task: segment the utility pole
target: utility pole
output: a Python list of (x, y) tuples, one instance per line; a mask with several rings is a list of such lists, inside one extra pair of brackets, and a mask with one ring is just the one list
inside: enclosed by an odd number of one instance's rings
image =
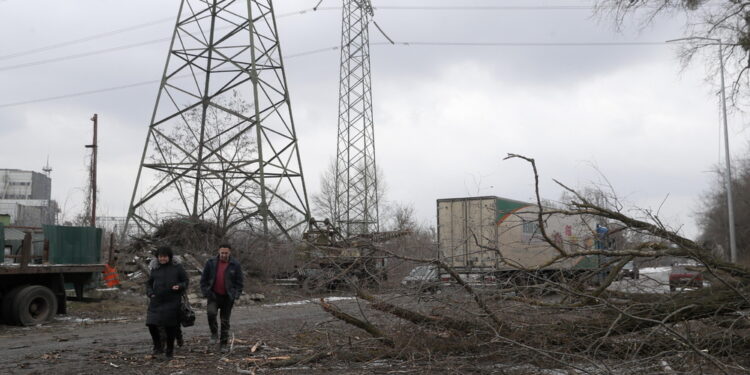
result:
[(723, 54), (723, 45), (721, 40), (715, 39), (718, 43), (718, 46), (721, 75), (721, 94), (723, 118), (724, 138), (725, 146), (726, 184), (727, 202), (729, 226), (730, 259), (734, 264), (738, 260), (736, 244), (735, 223), (733, 198), (732, 185), (732, 176), (730, 160), (729, 141), (726, 103), (725, 86), (725, 74)]
[(93, 140), (92, 144), (84, 146), (87, 148), (91, 148), (92, 152), (90, 170), (90, 189), (89, 196), (91, 200), (91, 212), (90, 227), (96, 227), (96, 212), (97, 190), (97, 161), (98, 145), (97, 141), (98, 123), (98, 115), (94, 114), (91, 120), (93, 123)]
[(718, 43), (718, 54), (720, 66), (720, 79), (721, 87), (720, 91), (721, 99), (725, 154), (725, 188), (727, 196), (728, 224), (730, 255), (730, 261), (736, 264), (738, 256), (736, 244), (735, 223), (732, 184), (731, 159), (730, 155), (729, 142), (727, 112), (725, 86), (725, 67), (723, 55), (723, 43), (721, 39), (694, 36), (694, 37), (681, 38), (667, 41), (667, 43), (672, 42), (695, 40), (702, 40), (714, 42)]
[(304, 178), (272, 0), (181, 0), (179, 9), (144, 147), (123, 231), (127, 234), (130, 223), (140, 232), (151, 232), (164, 218), (185, 217), (215, 222), (221, 231), (240, 226), (266, 236), (287, 237), (307, 225), (310, 215)]
[(348, 236), (379, 231), (378, 190), (377, 171), (376, 167), (369, 48), (369, 23), (374, 11), (369, 0), (343, 0), (339, 98), (339, 109), (335, 185), (334, 223)]
[(49, 224), (57, 224), (56, 213), (57, 212), (53, 212), (53, 209), (51, 195), (51, 173), (53, 170), (49, 163), (49, 155), (47, 155), (46, 163), (42, 169), (45, 174), (50, 181), (49, 194), (50, 198), (47, 202), (47, 212), (46, 216)]

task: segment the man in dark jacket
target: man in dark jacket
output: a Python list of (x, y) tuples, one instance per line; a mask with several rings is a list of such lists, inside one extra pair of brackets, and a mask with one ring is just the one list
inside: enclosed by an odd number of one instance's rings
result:
[(207, 299), (207, 314), (212, 343), (216, 341), (218, 337), (217, 322), (216, 318), (219, 313), (221, 322), (220, 349), (225, 352), (227, 348), (231, 312), (234, 302), (242, 293), (244, 284), (242, 271), (240, 263), (231, 256), (231, 246), (227, 244), (221, 244), (218, 250), (218, 256), (207, 261), (201, 276), (201, 291)]
[(152, 270), (146, 284), (147, 294), (149, 301), (146, 322), (153, 341), (153, 355), (162, 354), (161, 336), (158, 327), (163, 327), (166, 332), (166, 357), (172, 359), (176, 334), (179, 324), (179, 314), (181, 303), (181, 294), (188, 288), (189, 280), (186, 273), (180, 264), (173, 263), (173, 253), (169, 247), (160, 247), (156, 253), (158, 266)]

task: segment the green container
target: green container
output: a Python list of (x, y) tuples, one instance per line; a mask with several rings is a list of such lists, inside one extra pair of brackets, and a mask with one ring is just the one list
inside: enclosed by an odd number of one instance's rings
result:
[(101, 248), (102, 230), (98, 228), (86, 227), (75, 227), (43, 225), (44, 236), (49, 242), (49, 260), (51, 264), (96, 264), (100, 263), (101, 257)]
[(0, 263), (4, 263), (5, 245), (5, 238), (4, 227), (3, 223), (0, 223)]
[(576, 269), (597, 269), (601, 262), (598, 255), (590, 255), (586, 256), (572, 268)]
[(10, 219), (11, 219), (10, 215), (4, 214), (0, 214), (0, 225), (4, 225), (9, 226), (11, 223)]

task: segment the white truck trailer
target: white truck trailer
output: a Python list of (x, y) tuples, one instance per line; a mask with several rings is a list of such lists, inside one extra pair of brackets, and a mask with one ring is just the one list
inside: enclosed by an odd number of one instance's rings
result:
[[(535, 204), (493, 196), (437, 199), (438, 254), (440, 259), (470, 281), (490, 282), (532, 272), (543, 274), (573, 275), (597, 268), (599, 259), (594, 256), (579, 256), (564, 259), (550, 263), (559, 253), (543, 239), (538, 224), (538, 208)], [(577, 217), (568, 217), (558, 214), (545, 217), (545, 229), (549, 237), (566, 251), (571, 252), (592, 247), (594, 243), (594, 232)], [(441, 275), (442, 281), (449, 281), (446, 275)]]

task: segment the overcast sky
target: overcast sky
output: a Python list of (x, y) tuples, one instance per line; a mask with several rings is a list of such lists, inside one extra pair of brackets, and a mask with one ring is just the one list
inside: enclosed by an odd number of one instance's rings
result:
[[(683, 70), (677, 57), (677, 46), (662, 44), (576, 46), (572, 43), (661, 42), (683, 36), (682, 17), (658, 18), (652, 26), (640, 29), (634, 24), (617, 33), (609, 20), (593, 16), (590, 9), (560, 9), (561, 5), (592, 5), (591, 1), (488, 0), (482, 1), (373, 0), (376, 21), (394, 41), (403, 42), (513, 43), (517, 46), (389, 46), (375, 28), (371, 28), (371, 54), (377, 162), (384, 173), (388, 200), (413, 205), (422, 224), (435, 225), (435, 199), (491, 194), (521, 200), (533, 199), (533, 176), (528, 166), (520, 161), (501, 161), (507, 153), (518, 153), (537, 159), (544, 198), (559, 199), (561, 191), (552, 178), (577, 188), (609, 181), (627, 206), (659, 210), (664, 221), (689, 236), (697, 235), (695, 216), (701, 195), (711, 187), (716, 176), (710, 170), (722, 160), (719, 103), (713, 79), (706, 77), (702, 60)], [(80, 211), (87, 177), (85, 144), (90, 143), (92, 113), (100, 114), (100, 215), (125, 216), (158, 87), (156, 82), (162, 73), (179, 0), (0, 0), (0, 167), (41, 171), (48, 155), (53, 169), (53, 195), (69, 218)], [(308, 192), (318, 192), (320, 175), (336, 151), (338, 74), (340, 33), (340, 1), (324, 0), (320, 11), (308, 11), (318, 0), (276, 0), (275, 4), (290, 93)], [(745, 115), (735, 114), (729, 118), (732, 155), (746, 154), (748, 134), (744, 129)], [(506, 7), (490, 10), (387, 9), (391, 6), (457, 6)], [(135, 26), (133, 30), (52, 49), (46, 47)], [(88, 95), (67, 95), (133, 84), (140, 85)], [(330, 47), (326, 52), (297, 56), (293, 55)], [(39, 100), (59, 96), (69, 96), (59, 100)], [(536, 9), (507, 9), (519, 5)], [(111, 52), (90, 54), (104, 49)]]

